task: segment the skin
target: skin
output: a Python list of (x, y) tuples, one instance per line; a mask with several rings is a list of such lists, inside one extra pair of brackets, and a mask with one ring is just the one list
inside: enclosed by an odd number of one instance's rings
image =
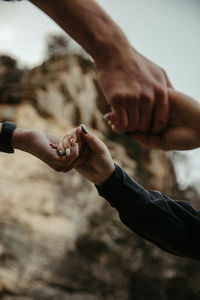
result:
[(130, 136), (144, 146), (152, 148), (157, 148), (163, 150), (188, 150), (196, 148), (200, 146), (200, 104), (190, 97), (172, 89), (168, 90), (170, 105), (170, 110), (169, 121), (167, 126), (164, 131), (157, 135), (136, 133), (130, 134)]
[[(165, 130), (161, 133), (156, 135), (136, 133), (131, 133), (132, 137), (137, 140), (145, 146), (165, 150), (187, 150), (200, 147), (200, 104), (190, 97), (172, 89), (168, 90), (170, 102), (170, 116), (168, 124)], [(54, 145), (54, 149), (58, 152), (61, 148), (64, 152), (67, 148), (71, 150), (74, 142), (78, 144), (78, 149), (71, 164), (68, 165), (69, 169), (75, 168), (81, 175), (97, 185), (100, 185), (108, 179), (114, 170), (114, 164), (109, 151), (105, 144), (94, 135), (90, 133), (85, 133), (80, 126), (71, 133), (66, 135), (58, 146)]]
[[(75, 168), (79, 173), (79, 174), (83, 176), (90, 181), (97, 185), (100, 185), (108, 179), (108, 178), (113, 172), (115, 168), (112, 158), (108, 149), (104, 143), (94, 135), (91, 133), (84, 133), (81, 127), (77, 127), (71, 134), (67, 134), (63, 139), (62, 144), (63, 144), (63, 148), (72, 150), (75, 139), (79, 146), (77, 151), (76, 157), (71, 165), (71, 168)], [(56, 145), (52, 145), (53, 148), (56, 148)]]
[(24, 151), (29, 153), (36, 157), (45, 163), (54, 170), (58, 172), (68, 172), (68, 165), (72, 164), (74, 159), (76, 159), (78, 152), (77, 147), (72, 147), (72, 149), (70, 157), (62, 156), (61, 158), (57, 153), (50, 145), (53, 144), (60, 144), (61, 139), (53, 135), (49, 134), (42, 133), (37, 131), (20, 129), (21, 128), (17, 128), (13, 133), (12, 142), (12, 147), (16, 149)]
[(146, 58), (133, 48), (122, 31), (100, 7), (94, 0), (59, 0), (59, 6), (58, 1), (52, 0), (31, 0), (31, 2), (41, 9), (48, 15), (88, 52), (94, 60), (98, 79), (103, 92), (111, 109), (114, 121), (112, 129), (117, 133), (121, 133), (129, 131), (150, 132), (155, 134), (161, 132), (166, 126), (168, 119), (168, 99), (167, 88), (172, 86), (164, 70)]
[[(36, 131), (17, 128), (13, 133), (12, 142), (13, 148), (28, 152), (41, 160), (55, 170), (59, 172), (67, 172), (74, 167), (78, 172), (89, 180), (98, 185), (102, 184), (114, 171), (114, 164), (110, 154), (105, 144), (94, 135), (90, 133), (84, 133), (80, 126), (72, 132), (66, 135), (62, 140), (59, 138), (50, 134), (46, 134)], [(149, 147), (158, 148), (164, 150), (189, 150), (200, 146), (200, 104), (190, 97), (172, 89), (168, 90), (170, 102), (170, 116), (168, 124), (165, 130), (161, 133), (156, 135), (136, 133), (131, 133), (132, 137), (137, 140), (145, 146)], [(63, 155), (68, 147), (70, 152), (69, 156)], [(60, 156), (59, 150), (62, 150), (62, 156)], [(0, 131), (2, 126), (0, 123)]]

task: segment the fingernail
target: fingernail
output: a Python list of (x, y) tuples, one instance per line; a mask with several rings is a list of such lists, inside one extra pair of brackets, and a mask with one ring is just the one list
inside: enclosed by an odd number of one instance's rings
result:
[(108, 117), (110, 113), (106, 113), (103, 117), (103, 120), (107, 122), (108, 121)]
[(112, 125), (111, 127), (114, 132), (115, 130), (115, 125)]
[(73, 147), (75, 147), (78, 152), (79, 150), (79, 144), (77, 143), (75, 143), (75, 146)]
[(82, 131), (86, 134), (88, 134), (88, 131), (85, 125), (83, 124), (81, 125)]
[(62, 150), (60, 150), (59, 149), (58, 154), (60, 157), (64, 155), (62, 154), (64, 154)]
[(71, 152), (69, 148), (68, 149), (67, 147), (65, 152), (67, 157), (69, 156)]

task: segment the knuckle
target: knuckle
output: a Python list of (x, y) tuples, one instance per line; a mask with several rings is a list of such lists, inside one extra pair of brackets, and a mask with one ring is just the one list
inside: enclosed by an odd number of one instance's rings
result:
[(146, 105), (151, 106), (152, 106), (154, 102), (154, 97), (150, 95), (144, 95), (141, 100), (142, 105), (148, 106)]
[(119, 106), (123, 104), (125, 99), (123, 94), (121, 93), (117, 93), (113, 95), (112, 96), (110, 100), (111, 104), (111, 105), (115, 106), (113, 105)]
[(119, 91), (114, 93), (113, 93), (110, 98), (111, 104), (114, 103), (121, 104), (128, 100), (129, 101), (136, 100), (140, 98), (140, 93), (138, 92), (134, 92), (133, 94), (133, 91)]
[(159, 88), (161, 87), (157, 88), (156, 93), (157, 97), (159, 100), (159, 102), (163, 104), (167, 102), (167, 91), (163, 88)]

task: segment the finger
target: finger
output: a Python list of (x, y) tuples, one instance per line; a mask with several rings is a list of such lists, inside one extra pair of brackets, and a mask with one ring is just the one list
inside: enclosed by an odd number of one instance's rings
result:
[(107, 113), (107, 114), (103, 116), (103, 118), (115, 133), (116, 130), (115, 127), (114, 123), (115, 125), (115, 121), (116, 117), (117, 117), (115, 112), (111, 112)]
[(66, 156), (68, 157), (71, 153), (71, 152), (70, 148), (66, 148), (65, 151)]
[(122, 99), (117, 99), (113, 102), (112, 109), (113, 107), (113, 112), (115, 116), (113, 125), (115, 126), (113, 128), (116, 133), (122, 133), (126, 131), (128, 124), (128, 117), (126, 109), (125, 100), (122, 101)]
[(75, 133), (75, 130), (70, 134), (65, 135), (62, 141), (64, 149), (65, 147), (66, 149), (69, 145), (69, 144), (73, 142), (74, 144), (77, 140), (77, 137)]
[(151, 127), (152, 118), (153, 106), (154, 101), (153, 99), (153, 95), (151, 98), (148, 94), (148, 96), (143, 96), (140, 101), (140, 117), (138, 129), (139, 131), (144, 133), (150, 131)]
[(71, 150), (70, 151), (69, 155), (66, 155), (66, 157), (63, 157), (62, 166), (64, 169), (73, 168), (76, 160), (78, 158), (79, 154), (79, 148), (78, 143), (75, 143), (75, 146), (71, 146), (71, 148), (67, 148)]
[(173, 89), (174, 88), (170, 80), (169, 79), (167, 74), (165, 70), (163, 70), (166, 82), (167, 82), (167, 86), (168, 88), (172, 88)]
[(61, 157), (64, 155), (65, 151), (64, 147), (63, 146), (62, 142), (60, 142), (57, 147), (57, 154)]
[(87, 131), (87, 133), (82, 130), (81, 133), (82, 136), (84, 140), (88, 145), (90, 149), (94, 152), (99, 153), (104, 153), (106, 147), (104, 143), (94, 135)]
[(53, 149), (57, 149), (58, 145), (57, 145), (50, 143), (49, 146)]
[(87, 130), (87, 129), (85, 125), (83, 124), (81, 124), (76, 130), (75, 132), (77, 137), (77, 141), (79, 145), (79, 147), (80, 155), (84, 150), (85, 146), (85, 142), (81, 135), (82, 127), (83, 127), (86, 132)]
[(167, 76), (166, 75), (167, 86), (168, 88), (172, 88), (173, 89), (174, 88), (171, 82)]
[(109, 122), (112, 123), (114, 122), (114, 113), (112, 112), (110, 112), (106, 114), (103, 116), (103, 118), (107, 123)]
[(139, 99), (135, 99), (133, 102), (133, 98), (129, 98), (128, 101), (127, 116), (128, 114), (128, 124), (126, 132), (127, 131), (137, 131), (139, 126), (140, 116), (140, 110), (139, 103)]
[[(66, 139), (61, 142), (62, 143), (62, 147), (63, 155), (67, 156), (67, 158), (70, 154), (71, 150), (70, 151), (71, 145), (70, 140), (70, 136), (67, 136), (67, 135), (63, 138)], [(58, 152), (58, 149), (57, 150)]]
[(88, 156), (91, 150), (90, 151), (89, 147), (85, 147), (84, 152), (83, 150), (82, 154), (79, 154), (79, 155), (75, 161), (73, 162), (73, 166), (74, 168), (78, 167), (84, 163), (87, 162), (88, 158)]
[(169, 105), (168, 96), (167, 92), (161, 92), (157, 93), (155, 101), (156, 101), (155, 104), (154, 112), (153, 121), (151, 132), (154, 134), (158, 134), (159, 133), (166, 127), (168, 120)]
[(68, 148), (66, 148), (70, 150), (70, 152), (68, 156), (68, 161), (67, 159), (68, 164), (71, 164), (79, 155), (79, 147), (78, 143), (75, 143), (75, 145)]

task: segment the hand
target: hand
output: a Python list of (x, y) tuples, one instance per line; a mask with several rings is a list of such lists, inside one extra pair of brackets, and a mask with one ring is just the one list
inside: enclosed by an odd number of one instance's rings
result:
[[(94, 135), (86, 131), (84, 126), (78, 128), (70, 134), (65, 136), (63, 140), (63, 146), (64, 150), (69, 149), (71, 153), (74, 143), (78, 143), (79, 147), (79, 153), (77, 157), (72, 164), (75, 169), (84, 177), (92, 182), (97, 185), (101, 185), (113, 172), (115, 168), (110, 153), (105, 144)], [(61, 146), (56, 150), (60, 151)]]
[(116, 133), (131, 132), (137, 131), (145, 133), (150, 132), (154, 134), (161, 132), (165, 127), (168, 121), (168, 102), (167, 87), (172, 87), (164, 70), (147, 59), (131, 48), (131, 49), (124, 48), (121, 52), (119, 52), (117, 57), (113, 57), (111, 61), (105, 64), (97, 64), (97, 72), (100, 84), (107, 100), (111, 106), (112, 112), (108, 117), (109, 124), (112, 124), (112, 128)]
[(70, 169), (70, 165), (76, 157), (77, 153), (77, 149), (75, 147), (70, 157), (62, 156), (50, 145), (55, 144), (59, 144), (61, 141), (61, 139), (53, 135), (30, 130), (25, 130), (17, 128), (14, 132), (12, 140), (12, 146), (17, 149), (22, 150), (31, 154), (35, 156), (41, 160), (52, 168), (58, 172), (66, 172)]
[(164, 131), (157, 135), (148, 134), (134, 133), (130, 134), (130, 136), (141, 144), (148, 147), (157, 148), (164, 150), (187, 150), (199, 147), (200, 145), (200, 104), (195, 101), (191, 98), (183, 94), (172, 89), (169, 89), (168, 91), (170, 106), (170, 113), (168, 125)]

